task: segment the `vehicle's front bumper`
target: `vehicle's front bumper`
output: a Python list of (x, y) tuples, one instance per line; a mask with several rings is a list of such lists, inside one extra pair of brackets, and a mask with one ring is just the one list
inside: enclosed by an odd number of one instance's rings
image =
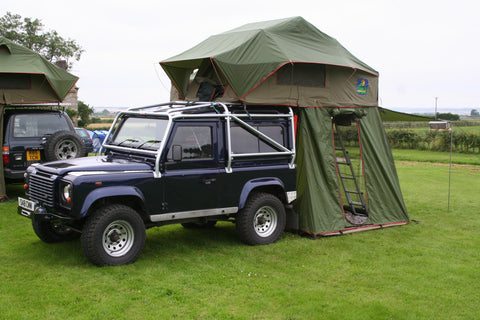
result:
[(53, 219), (72, 220), (72, 218), (63, 216), (50, 212), (44, 207), (40, 206), (33, 201), (24, 198), (18, 197), (18, 204), (17, 213), (27, 218), (32, 219), (52, 220)]

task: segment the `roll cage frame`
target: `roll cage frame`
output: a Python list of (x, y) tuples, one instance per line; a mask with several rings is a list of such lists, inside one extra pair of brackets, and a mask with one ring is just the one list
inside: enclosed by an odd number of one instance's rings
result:
[[(98, 154), (102, 154), (104, 150), (108, 150), (141, 153), (148, 155), (155, 156), (155, 163), (154, 178), (161, 178), (160, 166), (160, 162), (165, 146), (167, 140), (173, 126), (174, 120), (179, 119), (220, 118), (225, 119), (226, 125), (227, 162), (224, 170), (228, 173), (232, 173), (232, 161), (237, 158), (246, 158), (256, 156), (275, 156), (284, 155), (290, 157), (289, 168), (294, 169), (295, 153), (294, 114), (291, 107), (285, 107), (288, 112), (280, 113), (263, 113), (265, 110), (253, 110), (247, 111), (246, 105), (220, 102), (180, 102), (177, 101), (142, 107), (131, 108), (117, 114), (100, 149)], [(127, 116), (146, 117), (151, 117), (167, 119), (168, 123), (162, 140), (157, 150), (148, 150), (110, 144), (110, 139), (113, 135), (117, 123)], [(268, 152), (246, 153), (236, 154), (232, 152), (232, 142), (231, 127), (234, 122), (266, 143), (272, 145), (280, 151), (276, 152)], [(252, 120), (268, 118), (272, 119), (285, 118), (290, 122), (290, 132), (289, 136), (291, 149), (287, 148), (270, 137), (261, 132), (246, 122), (241, 118)], [(232, 107), (239, 107), (233, 114)]]

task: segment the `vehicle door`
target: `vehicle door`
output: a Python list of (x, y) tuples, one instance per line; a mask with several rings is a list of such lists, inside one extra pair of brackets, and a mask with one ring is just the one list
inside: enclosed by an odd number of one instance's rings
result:
[(167, 144), (164, 169), (162, 176), (164, 188), (164, 213), (196, 211), (217, 208), (220, 190), (217, 179), (219, 171), (217, 135), (218, 131), (217, 122), (213, 121), (184, 122), (179, 121), (174, 124), (171, 137)]

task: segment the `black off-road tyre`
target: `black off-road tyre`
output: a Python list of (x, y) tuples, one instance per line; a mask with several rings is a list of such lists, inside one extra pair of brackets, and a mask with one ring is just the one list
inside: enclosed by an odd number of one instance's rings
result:
[(238, 214), (236, 218), (236, 230), (241, 241), (249, 245), (261, 245), (273, 243), (279, 240), (282, 235), (285, 228), (286, 220), (286, 212), (283, 204), (278, 198), (271, 194), (267, 193), (256, 193), (249, 197), (246, 205)]
[(89, 217), (84, 226), (81, 241), (82, 246), (85, 256), (94, 264), (98, 266), (115, 265), (122, 265), (132, 263), (136, 260), (141, 253), (144, 247), (146, 235), (144, 222), (138, 213), (133, 209), (124, 205), (115, 204), (100, 208)]
[(74, 240), (79, 238), (81, 234), (75, 231), (64, 225), (55, 223), (55, 222), (47, 220), (37, 219), (34, 218), (32, 221), (32, 226), (35, 233), (43, 242), (50, 243), (55, 243), (69, 241)]
[(45, 144), (45, 156), (47, 161), (65, 160), (75, 158), (81, 157), (85, 155), (85, 147), (80, 138), (74, 133), (69, 131), (64, 130), (62, 131), (58, 131), (51, 135), (47, 140)]

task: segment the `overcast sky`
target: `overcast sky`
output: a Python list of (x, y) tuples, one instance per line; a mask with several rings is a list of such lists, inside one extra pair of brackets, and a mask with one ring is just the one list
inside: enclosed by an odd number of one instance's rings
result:
[(0, 12), (2, 16), (8, 11), (23, 17), (39, 18), (48, 30), (56, 30), (62, 37), (76, 40), (85, 51), (80, 61), (75, 63), (71, 72), (79, 77), (79, 99), (96, 108), (142, 106), (168, 101), (170, 82), (157, 62), (185, 51), (208, 37), (248, 23), (297, 16), (301, 16), (322, 31), (335, 38), (350, 52), (380, 73), (379, 104), (384, 107), (407, 112), (415, 109), (434, 111), (435, 97), (438, 97), (438, 112), (465, 109), (480, 109), (480, 21), (478, 1), (456, 0), (404, 0), (400, 1), (350, 0), (287, 0), (196, 1), (189, 0), (169, 1), (147, 0), (126, 1), (122, 0), (84, 0), (80, 1), (30, 0), (1, 1)]

